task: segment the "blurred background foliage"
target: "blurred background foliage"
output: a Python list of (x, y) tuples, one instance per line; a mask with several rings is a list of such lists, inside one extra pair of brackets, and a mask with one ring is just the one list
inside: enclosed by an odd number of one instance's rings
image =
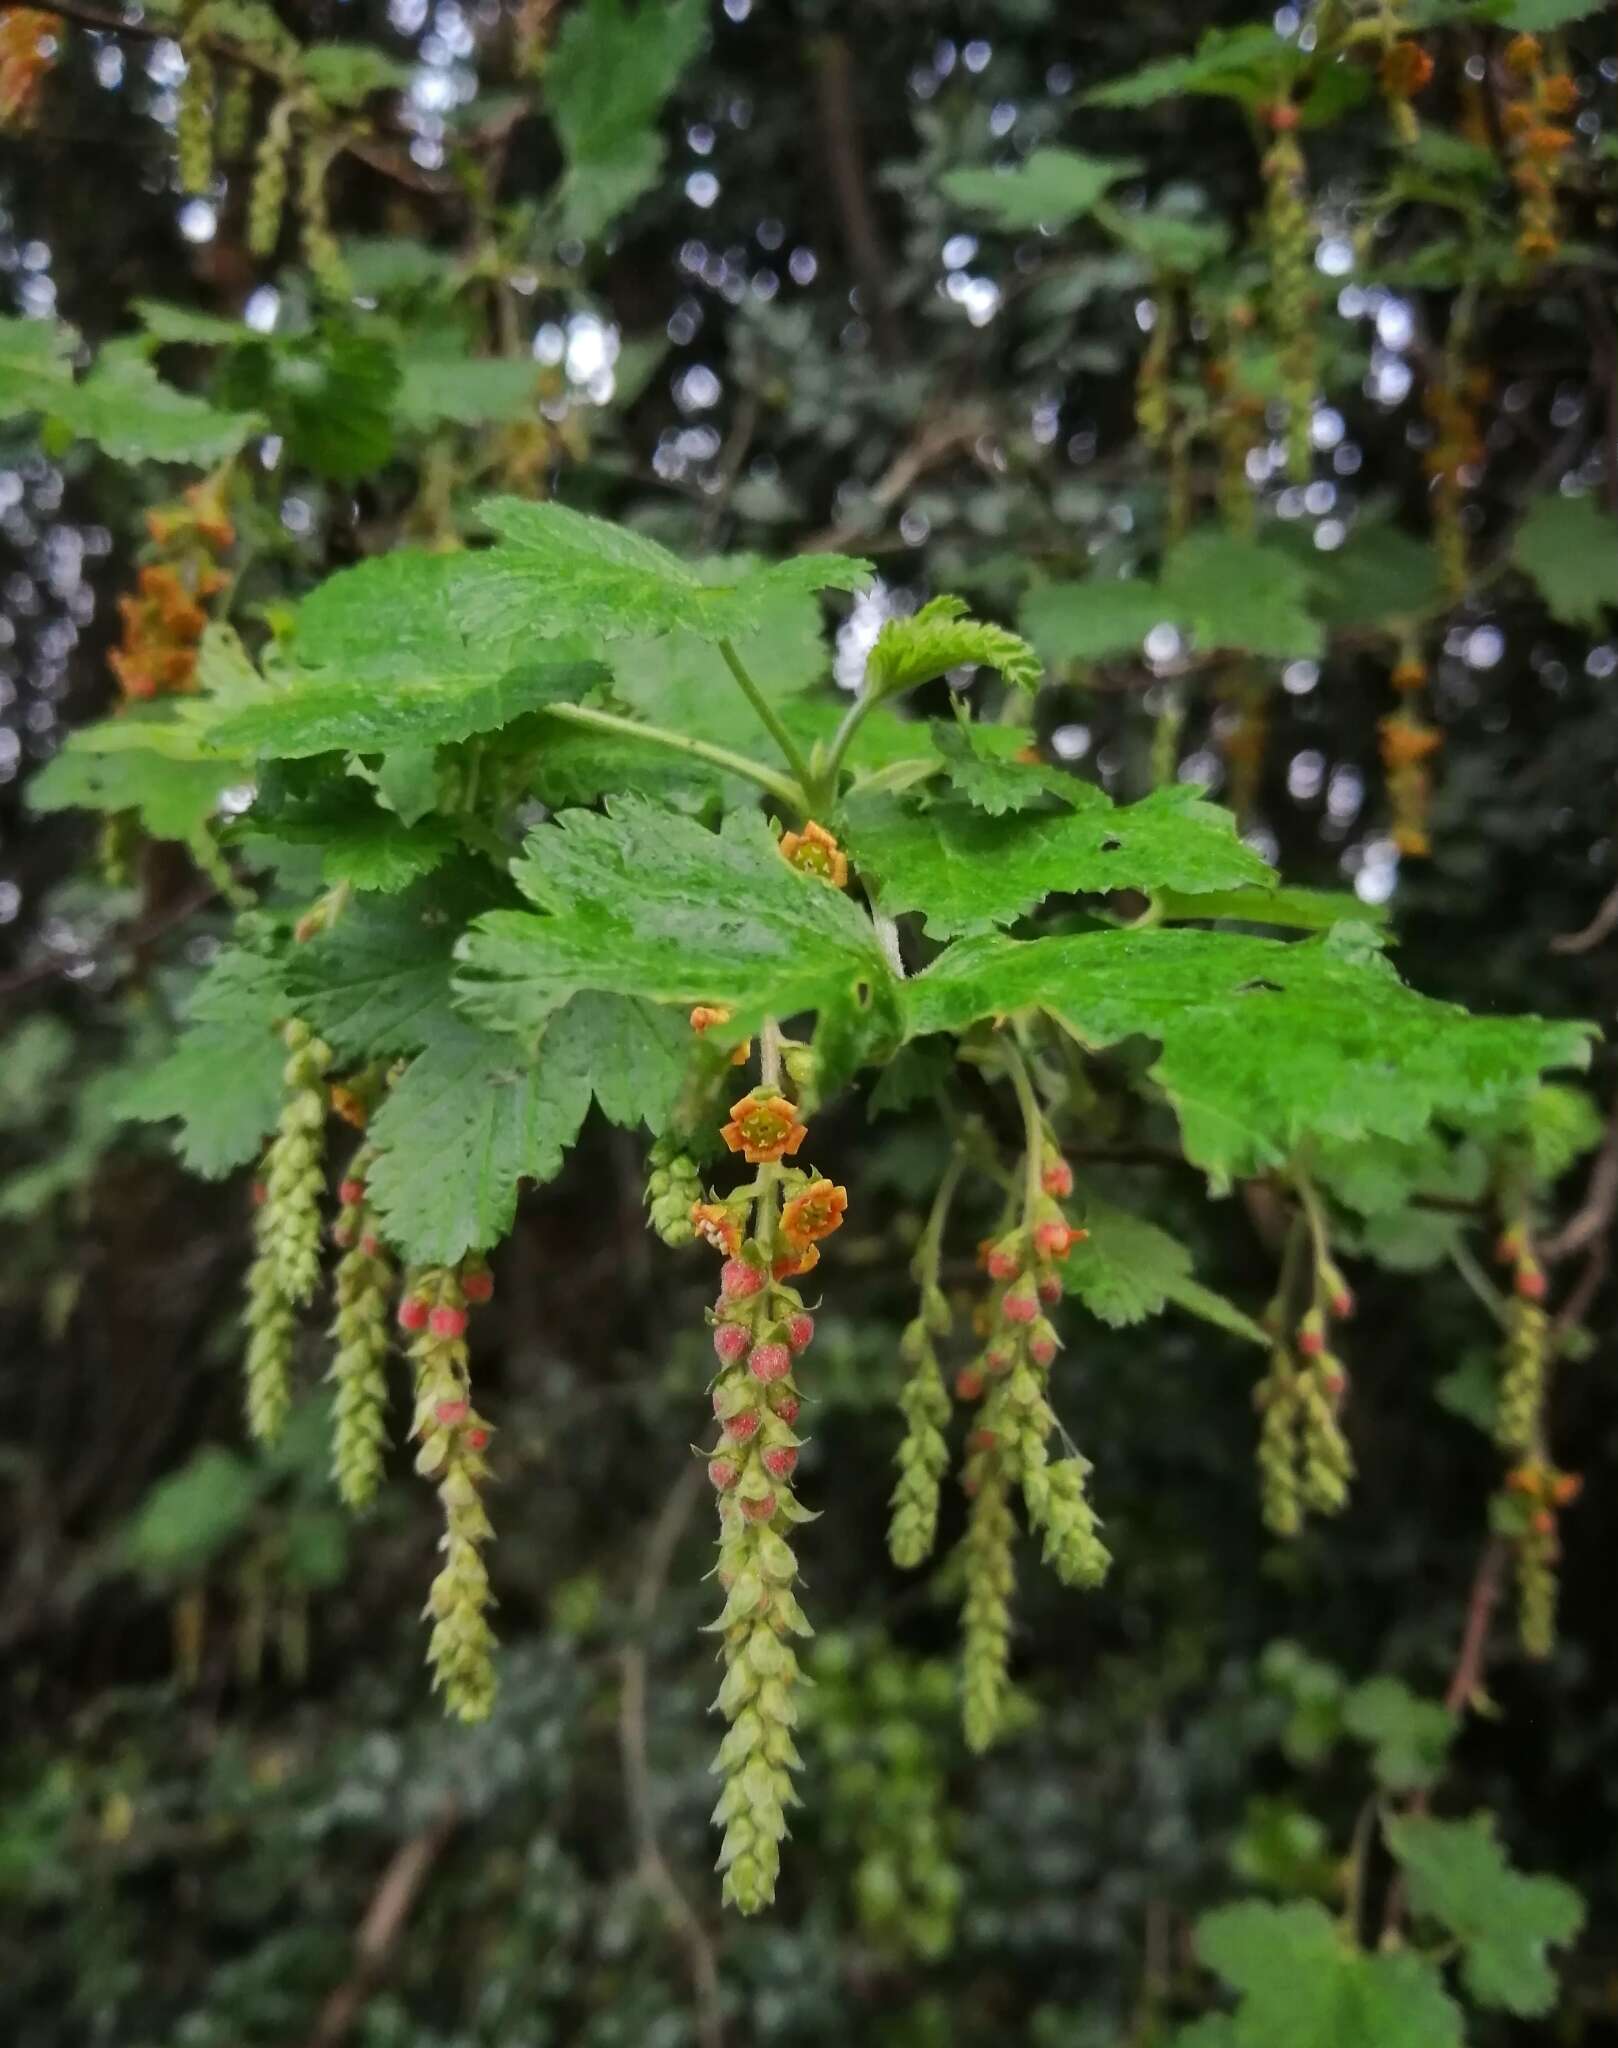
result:
[[(1257, 1524), (1248, 1353), (1173, 1315), (1074, 1343), (1119, 1570), (1083, 1602), (1029, 1572), (1017, 1642), (1018, 1732), (989, 1760), (969, 1761), (954, 1720), (948, 1588), (891, 1571), (883, 1540), (908, 1260), (943, 1144), (930, 1118), (826, 1117), (816, 1139), (853, 1194), (805, 1459), (816, 1613), (809, 1794), (774, 1915), (717, 1928), (709, 1865), (707, 1531), (688, 1448), (702, 1410), (704, 1280), (643, 1232), (638, 1148), (602, 1125), (523, 1211), (476, 1333), (479, 1378), (502, 1417), (500, 1707), (482, 1730), (446, 1728), (425, 1694), (415, 1612), (436, 1530), (403, 1470), (364, 1529), (346, 1523), (325, 1480), (317, 1401), (272, 1457), (242, 1448), (235, 1373), (248, 1192), (191, 1183), (117, 1103), (228, 924), (200, 830), (99, 846), (81, 813), (23, 814), (24, 776), (115, 695), (106, 660), (153, 474), (10, 426), (0, 441), (0, 900), (9, 1019), (0, 1053), (0, 1387), (6, 1745), (0, 1761), (0, 2023), (17, 2048), (333, 2048), (674, 2048), (691, 2041), (1099, 2048), (1160, 2041), (1206, 1997), (1188, 1942), (1196, 1914), (1238, 1890), (1338, 1904), (1366, 1788), (1425, 1785), (1450, 1745), (1432, 1713), (1454, 1666), (1495, 1461), (1486, 1438), (1490, 1325), (1436, 1244), (1378, 1245), (1351, 1344), (1360, 1486), (1342, 1522), (1283, 1549)], [(1124, 241), (984, 222), (971, 176), (1053, 142), (1146, 160), (1160, 212), (1244, 229), (1260, 199), (1255, 147), (1239, 105), (1180, 97), (1142, 114), (1083, 106), (1085, 90), (1243, 17), (1217, 4), (1081, 11), (1043, 0), (592, 7), (567, 129), (533, 114), (570, 7), (299, 3), (218, 22), (265, 47), (365, 43), (380, 61), (319, 80), (328, 126), (368, 109), (327, 172), (344, 291), (306, 220), (249, 254), (247, 166), (227, 160), (191, 195), (176, 175), (184, 23), (79, 10), (0, 146), (0, 272), (14, 312), (68, 321), (91, 342), (143, 332), (171, 378), (270, 421), (234, 604), (253, 617), (391, 538), (436, 539), (491, 476), (600, 506), (692, 551), (844, 544), (878, 559), (892, 604), (951, 587), (1010, 614), (1038, 568), (1124, 570), (1155, 550), (1173, 510), (1134, 413), (1153, 271)], [(1430, 650), (1443, 748), (1427, 862), (1398, 858), (1378, 755), (1386, 656), (1351, 635), (1247, 699), (1159, 650), (1068, 669), (1042, 703), (1056, 751), (1129, 793), (1174, 714), (1183, 771), (1229, 795), (1290, 876), (1392, 905), (1407, 979), (1472, 1006), (1613, 1019), (1614, 947), (1561, 950), (1613, 886), (1618, 640), (1598, 595), (1558, 609), (1499, 579), (1472, 589)], [(1445, 1810), (1493, 1809), (1517, 1862), (1573, 1881), (1590, 1914), (1552, 2020), (1478, 2017), (1478, 2042), (1618, 2040), (1615, 1718), (1612, 1294), (1595, 1262), (1569, 1266), (1594, 1343), (1559, 1385), (1556, 1430), (1589, 1480), (1568, 1532), (1562, 1647), (1541, 1667), (1502, 1652), (1446, 1766)], [(1262, 435), (1245, 470), (1266, 517), (1324, 556), (1380, 511), (1425, 528), (1421, 391), (1468, 279), (1488, 275), (1498, 219), (1456, 258), (1435, 234), (1367, 244), (1362, 196), (1386, 176), (1379, 122), (1347, 119), (1309, 138), (1326, 389), (1307, 486)], [(1547, 290), (1485, 296), (1470, 351), (1489, 379), (1465, 517), (1485, 550), (1535, 491), (1569, 478), (1616, 489), (1611, 207), (1591, 203), (1580, 256)], [(1270, 1259), (1243, 1205), (1202, 1203), (1191, 1177), (1120, 1161), (1094, 1187), (1150, 1201), (1233, 1299), (1264, 1299)], [(1486, 11), (1443, 10), (1430, 179), (1493, 33)], [(1613, 154), (1611, 11), (1566, 31), (1592, 161)], [(857, 665), (876, 617), (847, 624), (839, 658)]]

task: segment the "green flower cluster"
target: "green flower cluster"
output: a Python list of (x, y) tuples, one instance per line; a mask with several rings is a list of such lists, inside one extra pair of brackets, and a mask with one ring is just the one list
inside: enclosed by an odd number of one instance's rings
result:
[(396, 1279), (395, 1270), (366, 1199), (365, 1178), (371, 1155), (363, 1147), (353, 1160), (339, 1190), (342, 1205), (333, 1238), (344, 1249), (334, 1275), (335, 1311), (332, 1333), (337, 1348), (327, 1377), (335, 1384), (333, 1470), (340, 1498), (354, 1511), (364, 1510), (373, 1501), (380, 1481), (387, 1440), (385, 1413), (387, 1398), (386, 1364), (389, 1342), (389, 1307)]
[(287, 1094), (276, 1132), (264, 1156), (256, 1194), (255, 1257), (248, 1277), (246, 1402), (249, 1433), (263, 1442), (278, 1437), (290, 1405), (290, 1376), (298, 1307), (312, 1299), (320, 1278), (320, 1202), (324, 1187), (325, 1076), (332, 1062), (331, 1050), (295, 1019), (281, 1029), (288, 1056), (283, 1073)]

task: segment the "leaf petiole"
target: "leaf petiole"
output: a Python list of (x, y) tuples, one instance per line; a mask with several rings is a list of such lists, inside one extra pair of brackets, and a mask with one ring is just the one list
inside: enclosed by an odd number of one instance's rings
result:
[(674, 731), (583, 706), (562, 704), (542, 706), (542, 715), (582, 728), (643, 741), (706, 762), (754, 783), (802, 817), (809, 816), (809, 808), (802, 784), (732, 751)]
[(717, 644), (721, 657), (757, 715), (780, 749), (795, 777), (801, 795), (797, 800), (806, 817), (810, 814), (809, 800), (818, 793), (807, 759), (771, 704), (741, 661), (729, 637), (721, 637)]

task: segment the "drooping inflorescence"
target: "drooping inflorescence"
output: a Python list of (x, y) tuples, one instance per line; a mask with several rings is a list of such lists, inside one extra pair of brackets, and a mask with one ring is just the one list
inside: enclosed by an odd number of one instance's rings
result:
[(1545, 1271), (1534, 1251), (1525, 1214), (1515, 1213), (1496, 1244), (1497, 1261), (1511, 1270), (1512, 1286), (1505, 1307), (1505, 1331), (1495, 1419), (1495, 1440), (1514, 1460), (1491, 1507), (1491, 1526), (1512, 1545), (1516, 1565), (1519, 1637), (1525, 1653), (1538, 1659), (1549, 1655), (1555, 1645), (1560, 1511), (1576, 1498), (1582, 1485), (1578, 1475), (1558, 1470), (1548, 1452), (1547, 1411), (1552, 1345), (1551, 1323), (1543, 1305), (1547, 1289)]
[(1255, 1390), (1254, 1401), (1260, 1415), (1258, 1458), (1262, 1515), (1267, 1527), (1280, 1537), (1296, 1536), (1309, 1514), (1332, 1515), (1346, 1507), (1355, 1464), (1340, 1418), (1349, 1383), (1345, 1365), (1331, 1350), (1330, 1327), (1353, 1314), (1354, 1297), (1331, 1254), (1322, 1207), (1305, 1174), (1295, 1175), (1301, 1206), (1290, 1233), (1277, 1292), (1264, 1318), (1272, 1340), (1268, 1369)]
[(206, 601), (223, 588), (227, 578), (216, 559), (235, 544), (235, 529), (226, 502), (225, 478), (217, 475), (186, 489), (177, 501), (153, 507), (145, 516), (150, 545), (137, 575), (137, 591), (120, 597), (121, 639), (107, 657), (124, 697), (135, 702), (194, 689), (199, 646), (207, 623)]
[(795, 1106), (776, 1081), (767, 1081), (734, 1103), (722, 1136), (760, 1173), (722, 1201), (697, 1202), (690, 1213), (694, 1229), (723, 1256), (720, 1292), (711, 1316), (718, 1369), (712, 1388), (718, 1435), (709, 1454), (708, 1475), (717, 1493), (720, 1525), (718, 1580), (727, 1597), (716, 1626), (725, 1672), (716, 1704), (730, 1724), (714, 1767), (723, 1784), (713, 1819), (725, 1831), (719, 1859), (725, 1899), (747, 1914), (773, 1900), (797, 1754), (792, 1734), (797, 1715), (792, 1693), (800, 1672), (792, 1639), (811, 1633), (793, 1589), (798, 1574), (789, 1531), (810, 1516), (796, 1498), (793, 1481), (801, 1441), (795, 1430), (802, 1402), (795, 1368), (814, 1335), (814, 1322), (792, 1282), (819, 1261), (819, 1243), (842, 1225), (846, 1192), (815, 1172), (786, 1166), (807, 1133)]
[(1296, 481), (1308, 478), (1312, 460), (1311, 421), (1316, 388), (1315, 301), (1312, 228), (1307, 186), (1307, 167), (1297, 133), (1298, 109), (1284, 101), (1272, 105), (1266, 114), (1273, 135), (1263, 157), (1266, 244), (1270, 267), (1268, 299), (1269, 321), (1278, 353), (1281, 386), (1287, 409), (1286, 430), (1289, 469)]
[(369, 1205), (365, 1179), (372, 1157), (364, 1147), (356, 1154), (339, 1186), (340, 1213), (332, 1235), (342, 1251), (334, 1276), (335, 1313), (332, 1332), (336, 1348), (328, 1376), (335, 1386), (332, 1465), (339, 1496), (356, 1512), (370, 1505), (379, 1486), (386, 1447), (387, 1357), (390, 1340), (390, 1306), (397, 1274)]
[(424, 1614), (432, 1623), (427, 1655), (448, 1712), (463, 1723), (484, 1720), (491, 1712), (496, 1691), (495, 1640), (487, 1615), (494, 1601), (482, 1550), (493, 1534), (479, 1491), (489, 1474), (484, 1454), (490, 1440), (491, 1426), (472, 1404), (467, 1340), (468, 1305), (489, 1299), (492, 1289), (486, 1266), (479, 1259), (459, 1266), (415, 1269), (408, 1273), (398, 1311), (398, 1324), (407, 1337), (414, 1380), (414, 1410), (410, 1434), (417, 1441), (416, 1470), (436, 1484), (444, 1519), (440, 1548), (444, 1560), (430, 1590)]
[(327, 1106), (324, 1078), (332, 1062), (331, 1050), (302, 1023), (294, 1019), (281, 1028), (288, 1056), (283, 1073), (287, 1092), (275, 1134), (264, 1154), (256, 1194), (255, 1238), (256, 1254), (249, 1276), (246, 1320), (250, 1334), (246, 1362), (247, 1415), (250, 1434), (262, 1441), (274, 1441), (283, 1426), (291, 1398), (290, 1372), (298, 1308), (312, 1299), (319, 1279), (321, 1242), (320, 1203), (324, 1188), (323, 1151)]

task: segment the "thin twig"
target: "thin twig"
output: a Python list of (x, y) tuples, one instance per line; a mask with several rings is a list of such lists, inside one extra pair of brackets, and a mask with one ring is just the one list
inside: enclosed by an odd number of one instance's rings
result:
[(1618, 1102), (1614, 1105), (1602, 1145), (1592, 1167), (1584, 1201), (1562, 1227), (1539, 1246), (1540, 1256), (1550, 1263), (1560, 1262), (1591, 1245), (1608, 1234), (1618, 1208)]
[(660, 1899), (668, 1925), (684, 1951), (692, 1982), (698, 2037), (703, 2048), (723, 2048), (724, 2035), (717, 1956), (706, 1930), (672, 1873), (658, 1843), (646, 1730), (647, 1662), (644, 1639), (665, 1587), (675, 1550), (702, 1489), (702, 1467), (694, 1462), (687, 1464), (666, 1499), (647, 1542), (633, 1604), (634, 1640), (620, 1655), (621, 1689), (618, 1729), (625, 1802), (637, 1850), (637, 1878)]
[(1592, 950), (1618, 929), (1618, 884), (1615, 884), (1587, 926), (1581, 930), (1551, 938), (1549, 950), (1560, 955), (1578, 955)]
[(1462, 1637), (1444, 1696), (1445, 1709), (1457, 1716), (1465, 1712), (1482, 1688), (1487, 1652), (1489, 1626), (1502, 1589), (1500, 1583), (1507, 1548), (1498, 1536), (1487, 1537), (1475, 1570), (1467, 1606)]
[(891, 366), (904, 354), (901, 334), (886, 292), (891, 270), (867, 190), (863, 148), (856, 104), (854, 56), (847, 37), (833, 33), (818, 38), (814, 49), (817, 102), (828, 175), (837, 205), (845, 248), (858, 282), (862, 307), (869, 319), (879, 358)]
[(449, 1799), (426, 1826), (399, 1846), (383, 1873), (354, 1937), (355, 1961), (349, 1977), (331, 1993), (323, 2005), (305, 2048), (340, 2048), (383, 1977), (418, 1896), (432, 1868), (459, 1826), (461, 1815), (458, 1803)]
[[(207, 906), (220, 894), (220, 884), (212, 878), (203, 878), (195, 888), (159, 912), (112, 929), (101, 942), (99, 949), (142, 949)], [(0, 980), (0, 1001), (6, 1001), (32, 988), (66, 974), (76, 964), (82, 964), (81, 956), (47, 955)]]

